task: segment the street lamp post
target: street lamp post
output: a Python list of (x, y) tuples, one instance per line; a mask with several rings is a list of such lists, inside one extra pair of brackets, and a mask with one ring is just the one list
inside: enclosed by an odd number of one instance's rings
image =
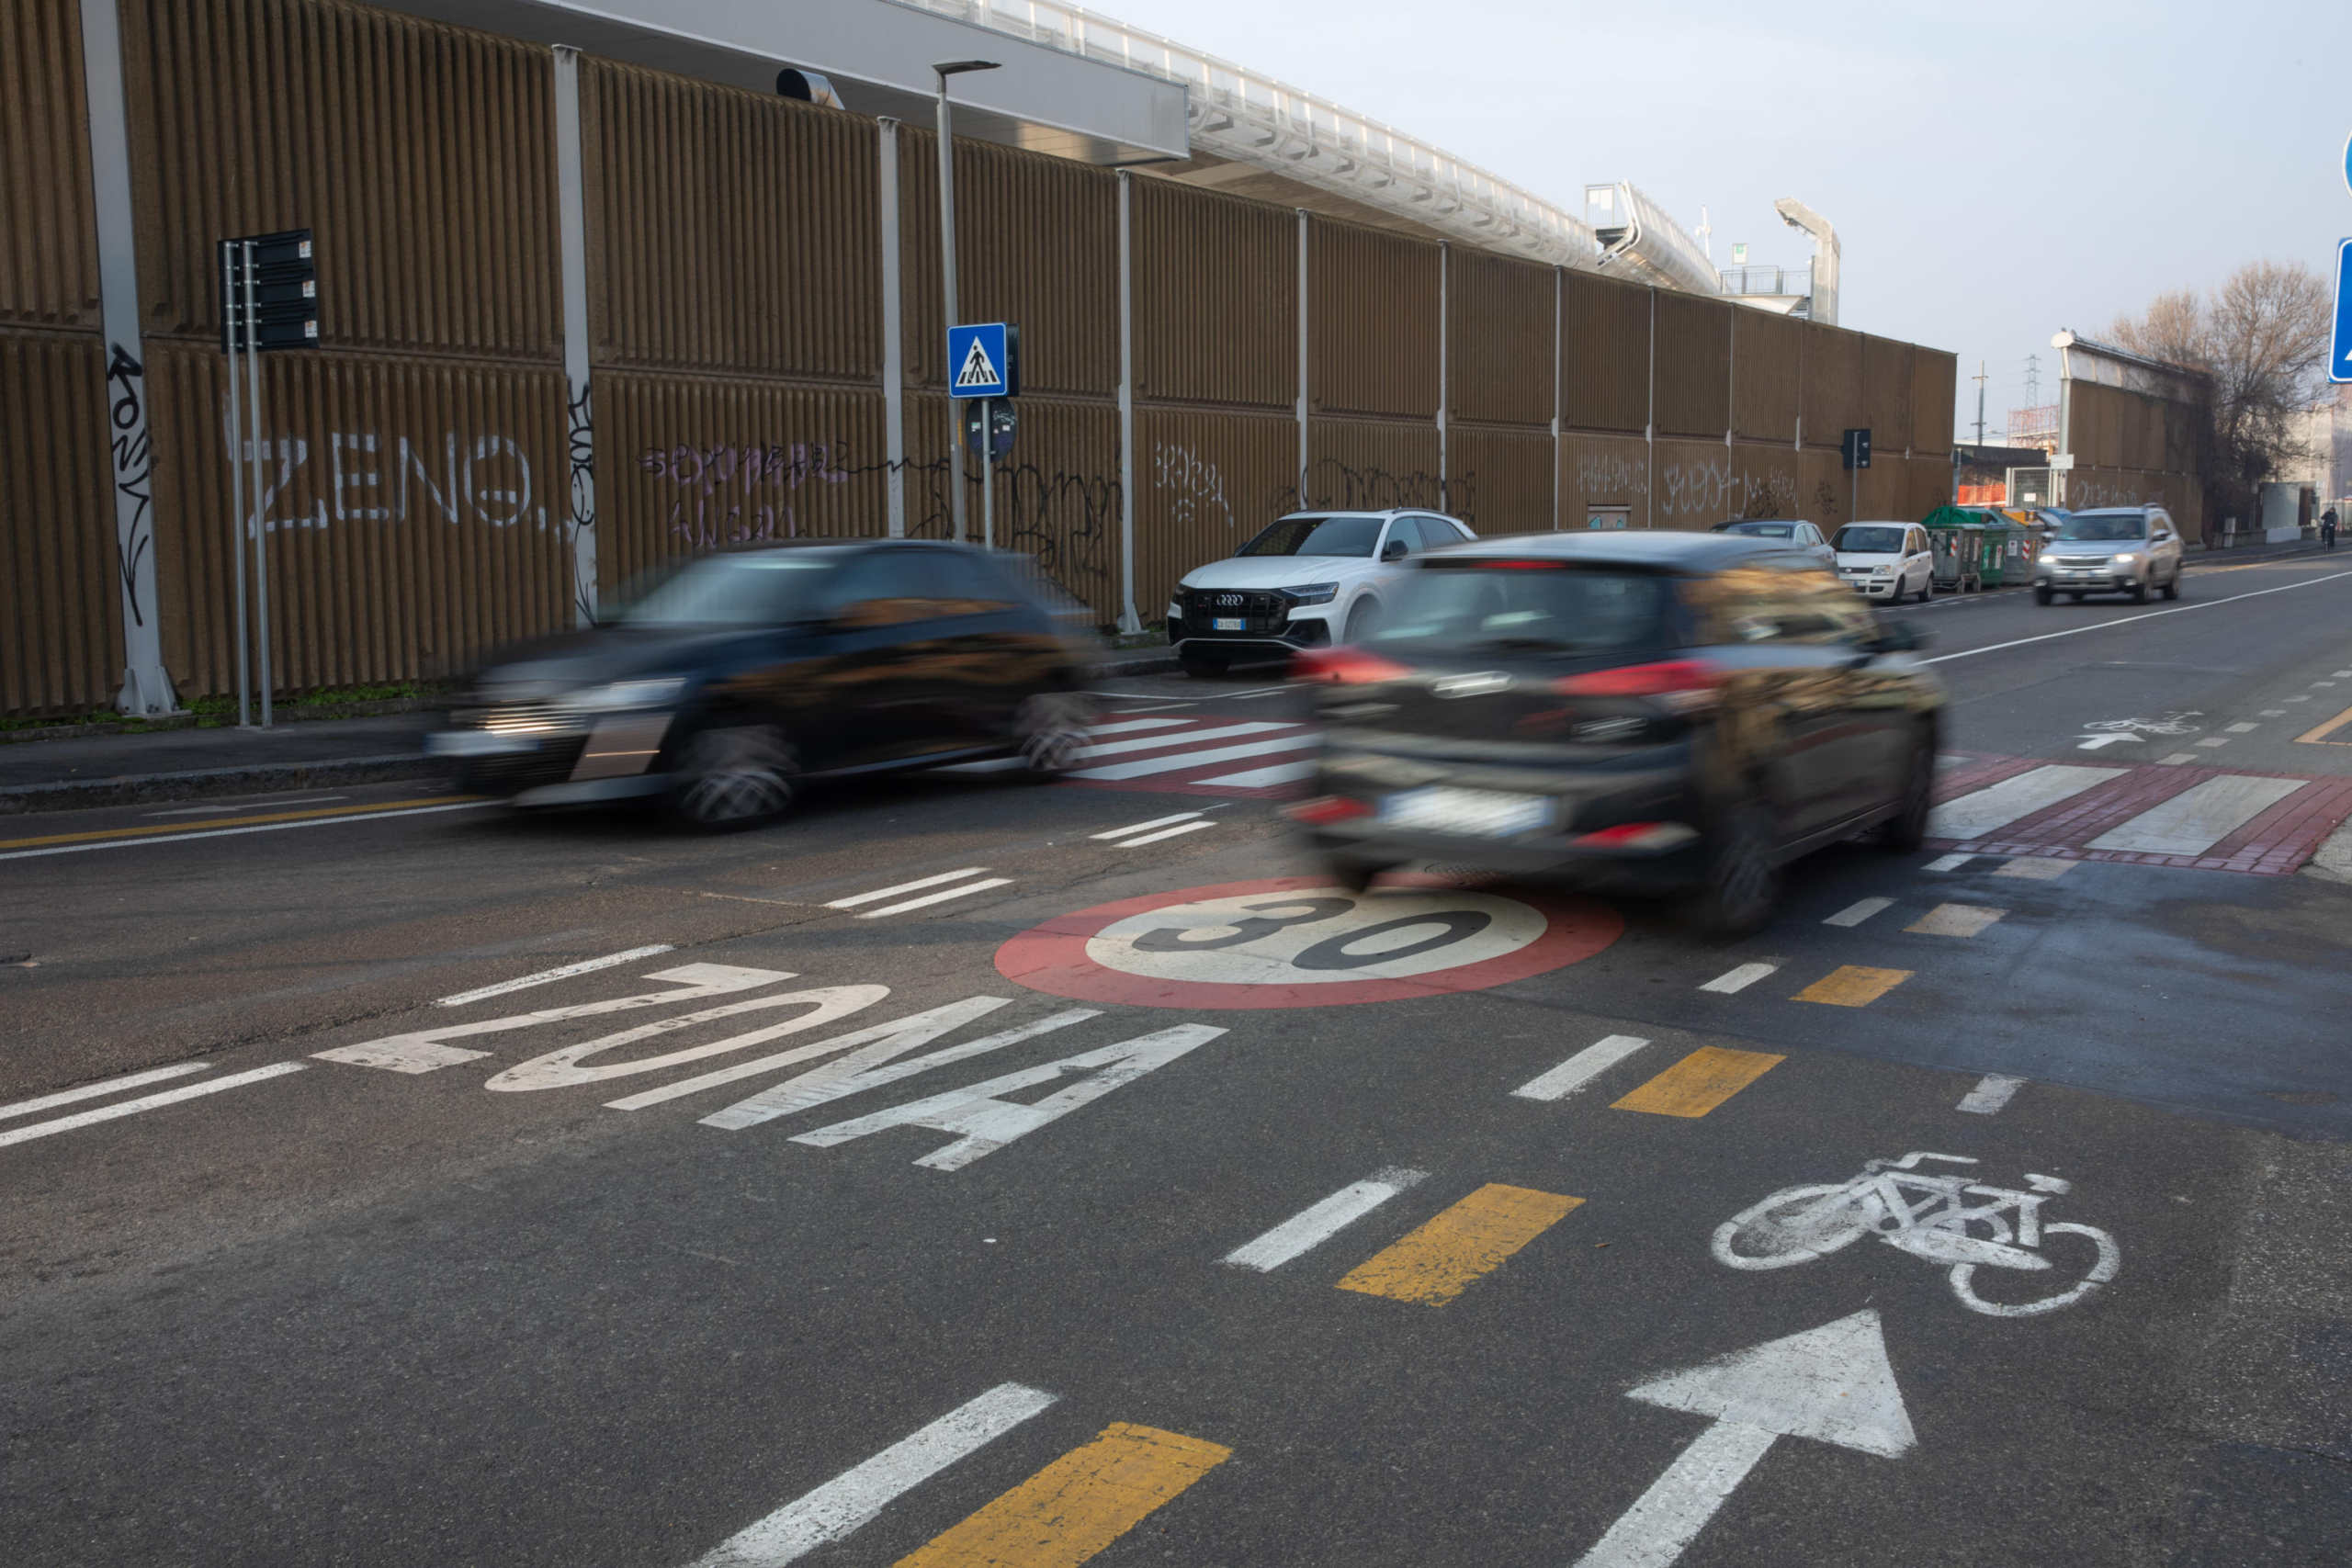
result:
[[(955, 225), (952, 130), (948, 80), (953, 75), (999, 68), (1000, 63), (975, 59), (935, 62), (933, 67), (938, 80), (937, 127), (944, 327), (959, 325)], [(967, 536), (962, 418), (952, 395), (949, 400), (951, 515), (954, 539), (960, 544)], [(951, 382), (956, 367), (945, 367)]]

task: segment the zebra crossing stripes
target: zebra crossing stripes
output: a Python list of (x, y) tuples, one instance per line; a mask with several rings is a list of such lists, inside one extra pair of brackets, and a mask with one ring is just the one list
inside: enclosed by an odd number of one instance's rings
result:
[(1062, 782), (1084, 787), (1266, 798), (1295, 795), (1314, 772), (1313, 752), (1320, 741), (1314, 726), (1270, 720), (1242, 722), (1206, 717), (1194, 719), (1155, 719), (1149, 731), (1091, 742), (1078, 754), (1079, 766)]

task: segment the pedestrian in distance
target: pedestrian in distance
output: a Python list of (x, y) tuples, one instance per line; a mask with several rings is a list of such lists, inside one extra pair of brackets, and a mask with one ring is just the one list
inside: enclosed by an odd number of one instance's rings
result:
[(2324, 548), (2332, 551), (2335, 547), (2337, 526), (2337, 513), (2332, 506), (2324, 512), (2320, 520), (2320, 534)]

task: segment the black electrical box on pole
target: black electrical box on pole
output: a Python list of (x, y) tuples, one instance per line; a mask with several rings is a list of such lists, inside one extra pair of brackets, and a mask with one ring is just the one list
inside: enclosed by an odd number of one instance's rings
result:
[[(273, 666), (270, 648), (266, 521), (267, 491), (262, 428), (259, 354), (316, 346), (319, 337), (312, 232), (306, 229), (222, 240), (219, 248), (221, 281), (221, 346), (227, 358), (232, 550), (240, 728), (251, 726), (249, 649), (258, 653), (262, 728), (272, 726)], [(250, 525), (254, 549), (254, 589), (257, 637), (248, 633), (244, 544)], [(254, 506), (249, 525), (244, 502), (244, 480), (250, 467)], [(240, 379), (245, 408), (240, 408)]]

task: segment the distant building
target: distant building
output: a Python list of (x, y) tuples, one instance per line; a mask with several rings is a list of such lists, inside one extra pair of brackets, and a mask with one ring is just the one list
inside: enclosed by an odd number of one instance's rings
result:
[(2331, 395), (2312, 403), (2305, 412), (2301, 435), (2304, 456), (2282, 468), (2279, 480), (2306, 488), (2314, 501), (2313, 515), (2333, 505), (2341, 518), (2352, 515), (2352, 384), (2330, 388)]
[(2047, 450), (2032, 446), (1978, 445), (1961, 443), (1955, 445), (1955, 502), (1962, 505), (2034, 505), (2050, 503), (2046, 493), (2028, 499), (2012, 497), (2009, 492), (2012, 469), (2048, 469)]

